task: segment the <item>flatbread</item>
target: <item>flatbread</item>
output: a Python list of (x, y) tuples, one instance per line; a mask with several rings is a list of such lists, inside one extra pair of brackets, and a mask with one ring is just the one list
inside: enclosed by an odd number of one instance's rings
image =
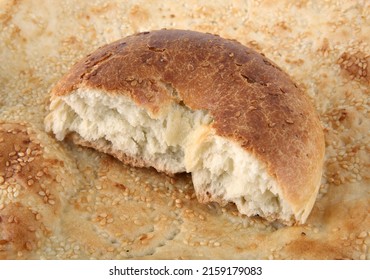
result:
[[(369, 259), (370, 204), (369, 119), (370, 76), (367, 71), (370, 64), (370, 3), (347, 1), (340, 4), (334, 1), (315, 3), (304, 1), (294, 4), (290, 1), (236, 1), (231, 4), (224, 1), (189, 1), (185, 3), (160, 1), (47, 1), (41, 5), (39, 1), (18, 1), (2, 0), (0, 6), (0, 143), (0, 259), (288, 259)], [(76, 146), (68, 141), (58, 143), (51, 135), (45, 134), (43, 120), (47, 113), (50, 89), (77, 60), (104, 44), (136, 32), (161, 28), (180, 28), (215, 33), (227, 38), (234, 39), (263, 53), (290, 75), (294, 81), (308, 93), (321, 117), (326, 139), (326, 159), (319, 197), (306, 224), (290, 227), (240, 215), (232, 204), (222, 208), (216, 204), (203, 205), (197, 202), (190, 178), (186, 175), (170, 177), (152, 170), (129, 167), (106, 155)]]

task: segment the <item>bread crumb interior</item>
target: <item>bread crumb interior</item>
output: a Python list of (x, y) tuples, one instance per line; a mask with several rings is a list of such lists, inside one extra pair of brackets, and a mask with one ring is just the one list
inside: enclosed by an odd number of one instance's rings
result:
[(139, 158), (157, 169), (171, 173), (190, 172), (198, 199), (203, 202), (216, 201), (222, 204), (230, 202), (235, 203), (241, 213), (249, 216), (258, 215), (272, 219), (290, 220), (293, 215), (292, 210), (283, 200), (275, 181), (267, 172), (266, 167), (251, 154), (245, 151), (231, 140), (216, 135), (212, 127), (212, 118), (205, 111), (193, 110), (174, 102), (165, 108), (161, 108), (161, 113), (154, 116), (138, 106), (131, 100), (124, 96), (112, 96), (105, 94), (98, 90), (86, 89), (78, 89), (69, 95), (55, 98), (50, 105), (51, 112), (46, 119), (46, 129), (55, 133), (57, 140), (63, 140), (70, 132), (76, 132), (85, 140), (92, 142), (103, 140), (111, 146), (113, 150), (120, 151), (133, 158)]

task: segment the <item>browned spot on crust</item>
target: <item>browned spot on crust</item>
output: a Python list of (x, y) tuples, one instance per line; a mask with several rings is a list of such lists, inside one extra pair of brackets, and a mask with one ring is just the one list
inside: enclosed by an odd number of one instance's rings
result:
[(351, 79), (358, 79), (365, 82), (369, 83), (370, 81), (370, 76), (368, 72), (368, 66), (370, 63), (370, 55), (368, 55), (362, 52), (359, 51), (355, 53), (344, 52), (340, 57), (337, 62), (343, 71), (344, 74), (346, 75)]
[(13, 255), (8, 252), (30, 251), (37, 248), (36, 235), (36, 230), (31, 230), (33, 229), (40, 228), (40, 223), (35, 219), (35, 215), (28, 209), (19, 203), (12, 203), (0, 211), (0, 259), (8, 258)]
[(282, 249), (286, 251), (290, 258), (297, 259), (347, 259), (349, 255), (345, 251), (345, 250), (337, 246), (333, 246), (326, 242), (321, 242), (318, 240), (312, 240), (303, 235), (300, 239), (293, 240)]

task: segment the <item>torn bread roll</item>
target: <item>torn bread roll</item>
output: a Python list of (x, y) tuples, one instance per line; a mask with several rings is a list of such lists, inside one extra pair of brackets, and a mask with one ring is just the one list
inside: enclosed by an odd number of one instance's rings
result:
[(102, 47), (75, 64), (53, 89), (49, 115), (45, 118), (46, 129), (54, 133), (59, 141), (69, 136), (77, 143), (112, 155), (122, 161), (136, 166), (149, 167), (168, 173), (190, 172), (198, 200), (204, 203), (215, 201), (221, 204), (233, 202), (241, 213), (249, 216), (258, 215), (269, 220), (279, 220), (287, 224), (306, 221), (315, 201), (320, 184), (324, 154), (324, 137), (318, 116), (308, 98), (279, 67), (262, 55), (233, 40), (227, 40), (215, 35), (183, 30), (161, 30), (136, 34)]

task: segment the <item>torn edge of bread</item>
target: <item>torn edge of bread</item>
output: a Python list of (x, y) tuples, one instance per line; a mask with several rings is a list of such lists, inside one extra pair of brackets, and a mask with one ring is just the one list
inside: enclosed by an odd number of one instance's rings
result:
[(308, 98), (282, 70), (263, 55), (233, 40), (224, 39), (216, 35), (186, 30), (156, 30), (132, 35), (97, 49), (72, 67), (53, 89), (51, 95), (51, 112), (46, 119), (46, 129), (55, 133), (59, 141), (69, 134), (76, 143), (113, 155), (124, 162), (137, 166), (150, 166), (167, 173), (191, 172), (198, 200), (202, 202), (216, 201), (222, 204), (234, 202), (241, 213), (249, 216), (259, 215), (269, 220), (279, 220), (286, 224), (305, 222), (314, 204), (320, 185), (325, 148), (324, 137), (319, 118)]
[(191, 173), (195, 190), (199, 201), (206, 203), (212, 201), (216, 201), (222, 205), (231, 202), (235, 203), (240, 212), (248, 216), (258, 215), (273, 220), (291, 221), (295, 218), (299, 220), (303, 218), (304, 212), (294, 213), (277, 186), (276, 181), (268, 173), (264, 164), (246, 152), (234, 142), (216, 135), (212, 127), (212, 117), (202, 110), (193, 110), (175, 103), (169, 105), (156, 115), (151, 115), (145, 110), (139, 107), (126, 96), (109, 96), (97, 90), (80, 88), (69, 95), (55, 98), (50, 105), (51, 112), (46, 119), (46, 129), (53, 132), (58, 140), (62, 140), (67, 136), (73, 133), (73, 140), (78, 144), (94, 148), (102, 152), (108, 153), (125, 162), (129, 163), (138, 158), (141, 162), (134, 162), (135, 166), (154, 167), (159, 171), (173, 174), (183, 172)]

